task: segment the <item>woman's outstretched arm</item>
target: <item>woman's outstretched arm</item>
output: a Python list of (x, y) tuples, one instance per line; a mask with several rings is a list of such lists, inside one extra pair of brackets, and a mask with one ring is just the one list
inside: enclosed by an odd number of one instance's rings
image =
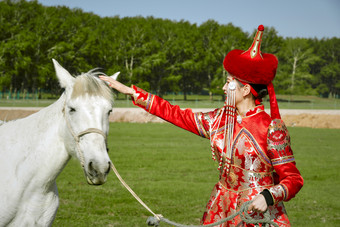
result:
[(157, 96), (147, 92), (135, 86), (129, 87), (121, 83), (110, 77), (104, 76), (99, 76), (99, 78), (107, 82), (109, 86), (126, 95), (131, 95), (132, 100), (133, 104), (142, 108), (151, 114), (155, 115), (177, 126), (201, 136), (205, 138), (209, 138), (209, 125), (206, 119), (206, 115), (202, 113), (193, 113), (191, 109), (187, 109), (183, 110), (177, 105), (172, 105), (167, 101)]

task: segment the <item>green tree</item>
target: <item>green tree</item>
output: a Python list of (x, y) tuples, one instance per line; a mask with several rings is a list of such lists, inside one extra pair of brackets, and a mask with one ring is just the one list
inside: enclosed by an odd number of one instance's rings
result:
[(336, 38), (331, 38), (333, 39), (314, 40), (313, 44), (316, 48), (316, 54), (322, 59), (318, 63), (314, 65), (312, 73), (317, 76), (314, 82), (314, 86), (320, 95), (324, 97), (339, 97), (340, 91), (340, 61), (339, 63), (340, 55), (340, 39)]
[(249, 38), (247, 33), (243, 32), (239, 27), (235, 27), (231, 23), (227, 25), (220, 25), (216, 33), (214, 38), (215, 46), (216, 47), (213, 54), (215, 55), (215, 62), (214, 73), (212, 77), (211, 83), (209, 87), (210, 94), (216, 94), (221, 96), (222, 100), (224, 100), (224, 93), (222, 89), (224, 84), (225, 84), (227, 75), (225, 70), (223, 64), (224, 59), (228, 52), (234, 49), (239, 49), (246, 50), (250, 45), (253, 39)]
[(284, 66), (280, 67), (283, 72), (280, 73), (286, 77), (285, 83), (290, 85), (285, 89), (289, 89), (290, 94), (296, 94), (311, 93), (311, 83), (313, 79), (313, 75), (310, 74), (310, 66), (320, 59), (314, 53), (313, 47), (310, 47), (307, 39), (299, 38), (293, 39), (288, 37), (285, 41), (285, 46), (281, 49), (284, 51), (279, 54), (282, 58)]
[[(183, 20), (178, 22), (150, 17), (106, 17), (102, 18), (92, 13), (87, 13), (78, 8), (72, 9), (64, 6), (50, 7), (43, 6), (36, 1), (14, 0), (2, 0), (0, 4), (0, 90), (18, 92), (47, 90), (56, 93), (61, 92), (56, 80), (51, 58), (55, 58), (74, 75), (97, 67), (110, 75), (117, 71), (122, 71), (119, 80), (129, 85), (133, 83), (161, 96), (167, 92), (183, 92), (185, 100), (190, 92), (208, 91), (212, 100), (214, 95), (219, 95), (224, 99), (222, 88), (226, 78), (226, 72), (223, 67), (223, 61), (226, 55), (230, 50), (239, 49), (247, 50), (253, 40), (254, 32), (249, 34), (231, 24), (221, 25), (211, 19), (198, 26)], [(275, 82), (275, 88), (278, 93), (305, 94), (317, 94), (330, 97), (338, 97), (340, 84), (339, 62), (340, 46), (340, 38), (325, 39), (281, 38), (273, 27), (266, 27), (263, 37), (262, 52), (275, 54), (279, 59), (279, 65)]]

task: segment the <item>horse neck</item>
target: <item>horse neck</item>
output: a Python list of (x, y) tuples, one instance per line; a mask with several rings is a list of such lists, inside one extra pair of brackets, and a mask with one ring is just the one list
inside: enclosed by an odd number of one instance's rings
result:
[(37, 152), (43, 152), (43, 154), (38, 156), (41, 157), (41, 162), (50, 167), (46, 172), (46, 176), (49, 175), (49, 181), (53, 182), (65, 166), (70, 158), (71, 157), (68, 153), (65, 148), (65, 143), (63, 134), (64, 130), (64, 117), (62, 112), (66, 98), (66, 96), (64, 93), (56, 102), (38, 112), (35, 117), (37, 121), (41, 122), (44, 126), (44, 130), (39, 130), (38, 135), (45, 150), (41, 150)]

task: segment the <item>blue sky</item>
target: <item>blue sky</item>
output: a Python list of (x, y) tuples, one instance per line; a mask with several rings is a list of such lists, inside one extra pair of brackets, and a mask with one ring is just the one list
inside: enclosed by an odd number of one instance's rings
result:
[(152, 16), (156, 18), (164, 18), (176, 21), (184, 20), (198, 25), (212, 18), (220, 24), (226, 24), (231, 23), (246, 32), (251, 32), (261, 24), (273, 27), (278, 31), (278, 35), (285, 37), (324, 38), (340, 37), (340, 0), (39, 0), (37, 1), (47, 6), (64, 5), (73, 8), (80, 8), (86, 12), (92, 12), (100, 16), (116, 16), (123, 17), (144, 16), (142, 17)]

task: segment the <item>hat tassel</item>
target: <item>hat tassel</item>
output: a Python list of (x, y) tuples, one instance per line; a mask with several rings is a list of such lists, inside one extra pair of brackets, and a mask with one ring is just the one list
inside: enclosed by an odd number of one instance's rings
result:
[(267, 86), (269, 97), (270, 106), (271, 118), (274, 119), (281, 119), (281, 118), (277, 101), (276, 96), (274, 89), (273, 83), (271, 81)]

